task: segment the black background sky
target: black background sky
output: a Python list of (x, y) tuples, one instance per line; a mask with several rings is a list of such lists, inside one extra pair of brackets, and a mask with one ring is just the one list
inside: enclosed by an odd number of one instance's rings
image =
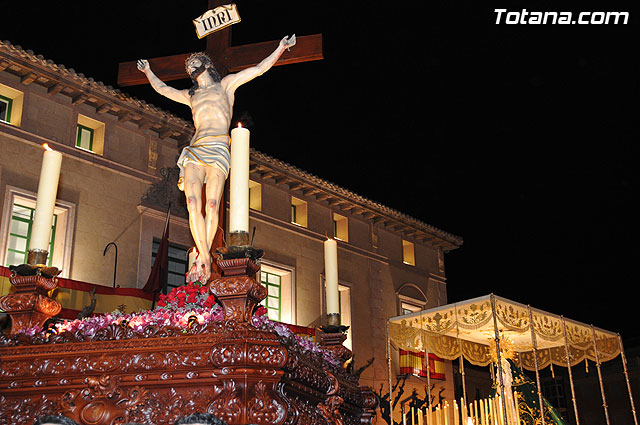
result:
[[(242, 22), (233, 26), (233, 45), (271, 40), (293, 33), (300, 35), (322, 33), (325, 60), (276, 68), (237, 90), (235, 116), (250, 116), (253, 122), (251, 143), (254, 148), (465, 239), (462, 247), (445, 256), (449, 302), (491, 293), (617, 332), (625, 337), (640, 336), (637, 324), (638, 248), (638, 122), (640, 14), (630, 4), (612, 1), (580, 2), (579, 6), (565, 2), (445, 1), (401, 3), (237, 0)], [(203, 50), (206, 42), (197, 39), (191, 20), (206, 12), (207, 1), (119, 1), (5, 2), (0, 12), (0, 37), (116, 88), (118, 62)], [(516, 11), (629, 11), (628, 25), (496, 25), (496, 7)], [(127, 93), (190, 119), (189, 108), (166, 102), (148, 87), (124, 88)], [(169, 83), (184, 88), (188, 81)]]

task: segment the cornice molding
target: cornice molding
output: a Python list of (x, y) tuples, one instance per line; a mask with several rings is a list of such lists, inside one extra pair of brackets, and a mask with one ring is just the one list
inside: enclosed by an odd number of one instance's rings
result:
[(435, 247), (440, 247), (446, 252), (456, 249), (464, 243), (462, 238), (442, 230), (396, 210), (366, 198), (296, 167), (252, 149), (250, 157), (250, 172), (256, 177), (262, 180), (271, 180), (277, 184), (283, 184), (288, 186), (290, 191), (309, 197), (326, 204), (331, 208), (342, 213), (347, 213), (360, 216), (365, 220), (384, 227), (401, 234), (406, 238), (416, 240)]

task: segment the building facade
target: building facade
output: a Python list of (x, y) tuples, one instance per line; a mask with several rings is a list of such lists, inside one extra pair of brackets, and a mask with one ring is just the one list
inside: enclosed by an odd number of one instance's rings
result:
[[(192, 245), (183, 197), (174, 183), (177, 178), (175, 159), (194, 133), (192, 125), (186, 121), (7, 42), (0, 42), (0, 197), (0, 260), (3, 266), (24, 263), (44, 143), (63, 153), (50, 257), (52, 264), (63, 270), (61, 276), (98, 285), (143, 288), (152, 265), (154, 249), (163, 232), (167, 208), (171, 201), (169, 286), (182, 283), (186, 269), (186, 252)], [(388, 382), (386, 318), (447, 303), (444, 254), (462, 245), (462, 239), (261, 153), (252, 150), (250, 170), (250, 230), (255, 229), (254, 246), (265, 250), (260, 277), (268, 290), (267, 305), (271, 319), (312, 328), (323, 325), (324, 297), (323, 243), (329, 235), (338, 239), (341, 318), (349, 327), (347, 345), (353, 350), (356, 369), (374, 357), (373, 365), (363, 371), (360, 382), (377, 390)], [(447, 365), (447, 379), (438, 384), (446, 387), (445, 396), (454, 397), (451, 365)], [(106, 249), (112, 241), (118, 246), (117, 271), (114, 279), (114, 253)], [(399, 371), (397, 359), (393, 360), (392, 375)], [(413, 386), (422, 389), (424, 382), (416, 379)]]

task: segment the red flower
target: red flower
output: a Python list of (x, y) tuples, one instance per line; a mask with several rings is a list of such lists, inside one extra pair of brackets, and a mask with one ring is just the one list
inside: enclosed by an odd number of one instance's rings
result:
[(258, 316), (262, 316), (266, 314), (267, 314), (267, 308), (263, 306), (259, 306), (255, 312), (255, 315)]
[(203, 304), (203, 307), (206, 308), (211, 308), (215, 302), (215, 297), (212, 295), (211, 294)]

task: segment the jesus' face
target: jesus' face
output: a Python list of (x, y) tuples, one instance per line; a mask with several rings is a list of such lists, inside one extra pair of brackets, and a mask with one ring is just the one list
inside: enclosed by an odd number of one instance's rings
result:
[[(187, 72), (190, 76), (194, 78), (202, 72), (203, 72), (205, 68), (203, 65), (202, 61), (198, 58), (192, 58), (187, 64), (186, 68)], [(193, 74), (197, 72), (196, 76)]]

